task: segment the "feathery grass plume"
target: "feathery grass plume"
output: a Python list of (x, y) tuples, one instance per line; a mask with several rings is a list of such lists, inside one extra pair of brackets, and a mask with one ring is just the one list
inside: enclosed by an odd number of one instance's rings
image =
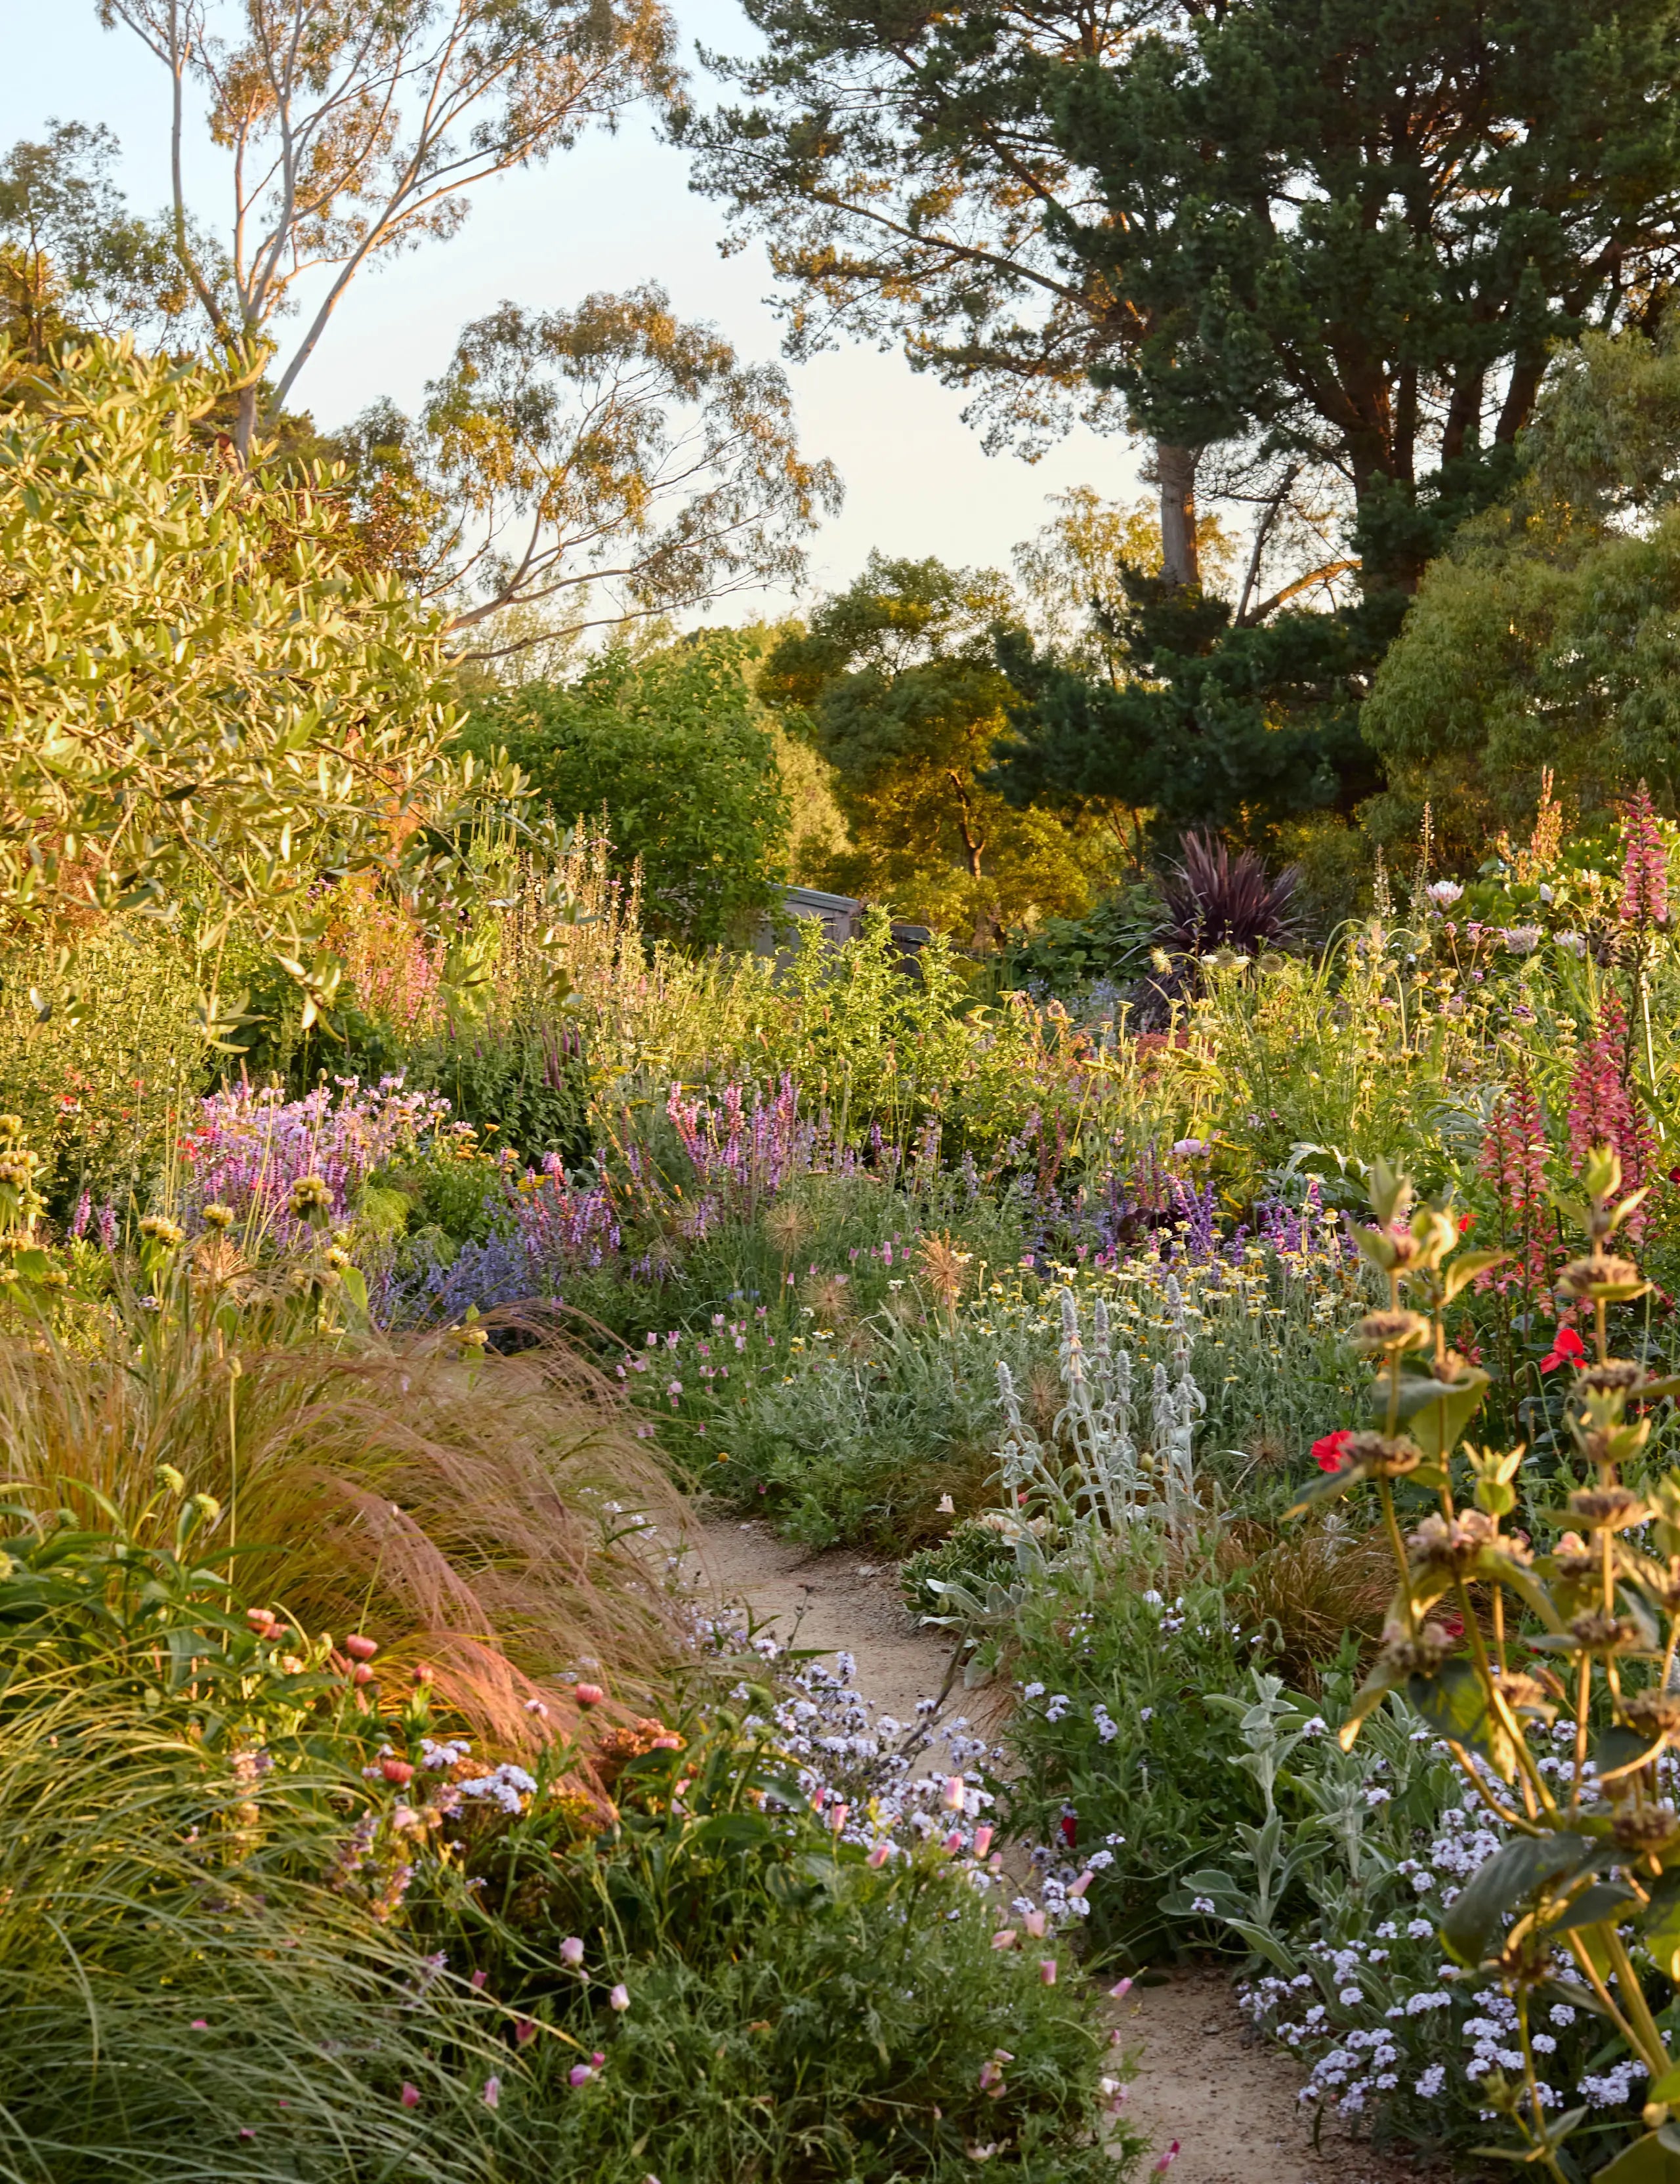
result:
[(0, 1483), (26, 1506), (81, 1505), (90, 1517), (100, 1494), (125, 1518), (139, 1518), (165, 1464), (221, 1505), (223, 1523), (203, 1551), (255, 1596), (276, 1602), (309, 1630), (372, 1630), (390, 1670), (429, 1663), (440, 1698), (502, 1744), (527, 1747), (540, 1736), (530, 1699), (548, 1705), (554, 1735), (570, 1726), (575, 1708), (561, 1674), (581, 1654), (606, 1659), (630, 1687), (658, 1674), (677, 1647), (677, 1612), (661, 1588), (640, 1526), (654, 1521), (674, 1541), (681, 1512), (674, 1490), (625, 1429), (604, 1380), (566, 1346), (526, 1326), (518, 1355), (466, 1353), (451, 1333), (397, 1344), (314, 1337), (232, 1347), (225, 1339), (227, 1312), (194, 1308), (178, 1281), (155, 1312), (131, 1312), (99, 1355), (13, 1341), (0, 1346)]

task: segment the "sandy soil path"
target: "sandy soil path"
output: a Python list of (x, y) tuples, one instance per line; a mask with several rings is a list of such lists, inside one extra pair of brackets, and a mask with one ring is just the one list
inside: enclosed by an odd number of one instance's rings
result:
[[(1299, 2075), (1286, 2056), (1252, 2039), (1222, 1972), (1197, 1968), (1174, 1972), (1162, 1985), (1136, 1988), (1115, 2011), (1138, 2069), (1127, 2107), (1158, 2154), (1177, 2141), (1171, 2184), (1445, 2184), (1440, 2174), (1374, 2155), (1331, 2128), (1316, 2153), (1297, 2098)], [(812, 1555), (759, 1525), (711, 1517), (696, 1525), (696, 1546), (722, 1599), (745, 1606), (785, 1639), (797, 1628), (800, 1646), (850, 1652), (857, 1663), (856, 1687), (881, 1711), (908, 1721), (920, 1699), (938, 1694), (950, 1658), (950, 1645), (941, 1634), (917, 1628), (901, 1603), (892, 1563), (853, 1549)], [(954, 1708), (976, 1713), (974, 1696), (958, 1693)]]

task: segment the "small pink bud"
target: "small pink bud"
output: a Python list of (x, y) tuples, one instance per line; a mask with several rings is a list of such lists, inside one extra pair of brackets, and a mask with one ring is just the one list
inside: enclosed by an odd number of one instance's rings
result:
[(1054, 1958), (1040, 1960), (1039, 1971), (1041, 1983), (1048, 1986), (1056, 1984), (1057, 1972), (1057, 1961)]
[(246, 1611), (246, 1621), (255, 1635), (261, 1638), (267, 1638), (276, 1627), (277, 1619), (273, 1611), (266, 1607), (253, 1607)]
[(404, 1786), (413, 1780), (415, 1770), (411, 1763), (393, 1755), (388, 1755), (381, 1761), (381, 1773), (386, 1781), (398, 1786)]
[(537, 2028), (536, 2022), (528, 2017), (522, 2017), (515, 2020), (515, 2033), (516, 2044), (522, 2048), (535, 2036)]
[(954, 1813), (960, 1813), (965, 1808), (965, 1786), (961, 1776), (953, 1775), (946, 1779), (943, 1795), (943, 1802), (947, 1809)]
[(886, 1841), (876, 1843), (869, 1853), (866, 1862), (871, 1868), (877, 1869), (886, 1863), (890, 1854), (890, 1845)]
[(604, 2065), (606, 2059), (604, 2053), (597, 2050), (592, 2056), (592, 2063), (594, 2068), (598, 2070)]
[(1173, 2140), (1166, 2150), (1153, 2164), (1152, 2174), (1163, 2175), (1171, 2167), (1179, 2153), (1179, 2142)]
[(358, 1663), (353, 1671), (353, 1681), (359, 1686), (369, 1685), (375, 1680), (375, 1671), (364, 1663)]
[(1017, 1929), (1005, 1928), (993, 1936), (991, 1946), (993, 1950), (1005, 1950), (1014, 1947), (1017, 1939)]
[(621, 1982), (612, 1986), (609, 1995), (609, 2005), (614, 2011), (621, 2013), (628, 2010), (631, 2006), (631, 1997), (627, 1986)]
[(1034, 1909), (1026, 1914), (1024, 1923), (1028, 1935), (1034, 1939), (1042, 1938), (1046, 1931), (1046, 1914), (1041, 1909)]
[(955, 1854), (962, 1847), (962, 1837), (960, 1832), (954, 1830), (943, 1840), (943, 1847), (948, 1854)]
[(576, 1687), (576, 1696), (579, 1703), (587, 1708), (602, 1703), (607, 1696), (604, 1688), (597, 1685), (580, 1682)]
[(209, 2020), (201, 2018), (192, 2021), (190, 2028), (196, 2031), (209, 2029)]
[(485, 2106), (493, 2110), (498, 2107), (501, 2086), (499, 2076), (492, 2075), (486, 2081), (483, 2089), (482, 2097)]
[(407, 2109), (416, 2109), (420, 2103), (420, 2095), (418, 2088), (410, 2082), (404, 2081), (399, 2096), (401, 2105)]
[(984, 1859), (989, 1849), (994, 1830), (987, 1824), (976, 1828), (973, 1845), (973, 1855), (979, 1859)]
[(486, 1984), (488, 1974), (482, 1967), (471, 1973), (470, 1984), (475, 1991), (481, 1991)]
[(580, 1937), (570, 1936), (562, 1942), (559, 1950), (560, 1959), (569, 1967), (575, 1969), (582, 1964), (585, 1954), (585, 1944)]
[(1119, 2001), (1123, 2000), (1132, 1989), (1133, 1980), (1129, 1976), (1122, 1979), (1109, 1990), (1110, 1998)]
[(849, 1806), (844, 1803), (839, 1803), (831, 1807), (828, 1817), (831, 1830), (837, 1835), (844, 1829), (849, 1813)]
[(1075, 1898), (1083, 1898), (1095, 1876), (1093, 1872), (1088, 1869), (1081, 1874), (1077, 1879), (1070, 1887), (1067, 1892), (1070, 1897)]
[(371, 1660), (379, 1650), (377, 1642), (360, 1634), (347, 1636), (344, 1641), (344, 1651), (354, 1660), (365, 1663)]

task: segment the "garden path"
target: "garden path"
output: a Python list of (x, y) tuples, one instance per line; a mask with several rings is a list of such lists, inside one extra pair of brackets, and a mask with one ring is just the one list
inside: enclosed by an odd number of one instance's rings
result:
[[(1138, 2069), (1128, 2105), (1131, 2116), (1159, 2152), (1178, 2142), (1171, 2184), (1442, 2184), (1409, 2163), (1377, 2157), (1329, 2128), (1315, 2153), (1296, 2098), (1300, 2075), (1286, 2057), (1251, 2040), (1223, 1973), (1187, 1967), (1157, 1985), (1138, 1987), (1114, 2010)], [(778, 1538), (765, 1526), (718, 1518), (698, 1525), (698, 1552), (723, 1599), (744, 1605), (785, 1640), (796, 1624), (801, 1646), (849, 1651), (857, 1662), (856, 1686), (878, 1711), (909, 1721), (919, 1699), (938, 1695), (951, 1651), (942, 1634), (916, 1628), (901, 1602), (892, 1562), (852, 1548), (814, 1554)], [(975, 1693), (953, 1701), (978, 1716)]]

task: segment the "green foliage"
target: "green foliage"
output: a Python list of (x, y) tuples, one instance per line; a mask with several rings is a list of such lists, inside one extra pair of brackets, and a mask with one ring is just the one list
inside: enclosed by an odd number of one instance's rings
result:
[[(480, 603), (458, 608), (450, 627), (465, 633), (509, 607), (559, 616), (559, 635), (690, 608), (755, 582), (795, 582), (804, 570), (803, 541), (823, 512), (837, 512), (842, 492), (832, 465), (799, 456), (787, 377), (776, 365), (744, 364), (715, 326), (679, 321), (664, 290), (651, 283), (620, 295), (592, 293), (574, 310), (526, 311), (510, 301), (465, 328), (446, 372), (429, 386), (423, 421), (430, 460), (416, 466), (431, 477), (447, 584)], [(482, 656), (497, 659), (505, 647), (494, 633)], [(511, 552), (500, 543), (511, 532), (520, 543)]]
[(0, 961), (0, 1111), (17, 1114), (43, 1164), (38, 1184), (56, 1217), (67, 1218), (82, 1191), (125, 1210), (136, 1197), (143, 1203), (170, 1158), (172, 1119), (205, 1083), (207, 1057), (198, 1034), (195, 983), (186, 950), (132, 919), (103, 921), (81, 934), (70, 967), (52, 947), (19, 948)]
[(990, 572), (951, 571), (936, 561), (894, 561), (876, 554), (853, 586), (815, 610), (807, 632), (785, 635), (765, 661), (760, 692), (829, 763), (852, 844), (826, 865), (829, 883), (861, 895), (885, 897), (899, 911), (946, 927), (990, 930), (1037, 915), (1082, 911), (1110, 852), (1097, 826), (1065, 826), (1045, 812), (1013, 810), (980, 782), (1005, 722), (1011, 692), (994, 659), (993, 630), (1017, 612), (1005, 581)]
[[(236, 915), (253, 923), (303, 993), (306, 1020), (330, 1001), (338, 972), (320, 944), (316, 892), (324, 870), (380, 865), (414, 890), (449, 893), (453, 852), (424, 824), (459, 800), (467, 777), (444, 756), (452, 713), (433, 619), (387, 577), (358, 569), (331, 493), (275, 485), (229, 466), (197, 428), (225, 389), (218, 373), (141, 358), (126, 344), (73, 350), (32, 382), (31, 405), (9, 411), (0, 442), (0, 552), (10, 573), (0, 596), (0, 889), (11, 921), (55, 930), (94, 909), (138, 910), (193, 921), (215, 982), (217, 953)], [(214, 993), (205, 1005), (206, 1032), (225, 1037)]]
[[(1620, 14), (1613, 39), (1569, 0), (1527, 0), (1517, 25), (1494, 26), (1474, 7), (1402, 6), (1373, 16), (1336, 0), (1304, 14), (1286, 0), (1263, 0), (1172, 31), (1165, 26), (1046, 83), (1068, 155), (1099, 179), (1101, 216), (1067, 218), (1060, 231), (1148, 324), (1136, 348), (1099, 363), (1097, 376), (1124, 388), (1135, 421), (1162, 439), (1195, 447), (1264, 430), (1271, 443), (1338, 462), (1354, 482), (1366, 591), (1406, 582), (1499, 476), (1501, 457), (1528, 417), (1552, 342), (1630, 308), (1622, 266), (1658, 267), (1677, 154), (1662, 97), (1672, 75), (1672, 0), (1648, 0)], [(1447, 392), (1432, 411), (1415, 393), (1426, 382)]]
[[(998, 2172), (1041, 2184), (1126, 2174), (1138, 2147), (1122, 2127), (1105, 2149), (1097, 2101), (1104, 2039), (1088, 1989), (1044, 1986), (1032, 1959), (994, 1948), (986, 1900), (932, 1843), (876, 1868), (809, 1805), (766, 1725), (690, 1707), (678, 1713), (665, 1749), (645, 1749), (615, 1776), (613, 1818), (580, 1829), (576, 1803), (535, 1794), (525, 1815), (468, 1843), (467, 1879), (455, 1915), (470, 1953), (491, 1968), (492, 1986), (534, 2023), (529, 2080), (514, 2097), (532, 2111), (557, 2098), (580, 2055), (600, 2054), (601, 2079), (565, 2099), (561, 2174), (639, 2180), (657, 2148), (662, 2178), (704, 2184), (752, 2169), (767, 2179), (956, 2183), (984, 2145)], [(1005, 2092), (992, 2098), (984, 2067), (1001, 2048), (1009, 2059)], [(582, 1942), (587, 1981), (569, 1971), (559, 1952), (566, 1936)], [(621, 1982), (624, 2006), (615, 2017), (605, 1996)]]
[(1365, 733), (1388, 766), (1391, 792), (1371, 816), (1377, 827), (1401, 824), (1430, 799), (1450, 852), (1473, 858), (1489, 832), (1527, 822), (1542, 767), (1554, 769), (1560, 794), (1590, 825), (1644, 777), (1671, 810), (1680, 787), (1680, 704), (1663, 632), (1680, 597), (1680, 521), (1675, 509), (1674, 432), (1680, 420), (1680, 349), (1630, 332), (1614, 338), (1594, 333), (1557, 364), (1523, 443), (1524, 471), (1508, 496), (1466, 527), (1427, 573), (1397, 643), (1383, 663), (1362, 716)]
[(537, 794), (559, 824), (604, 813), (616, 869), (625, 875), (640, 861), (647, 924), (653, 933), (699, 947), (748, 936), (754, 921), (773, 905), (785, 855), (788, 812), (772, 745), (754, 706), (749, 674), (751, 642), (726, 632), (712, 632), (636, 657), (623, 650), (606, 654), (569, 686), (528, 684), (479, 702), (462, 733), (467, 748), (487, 754), (504, 747), (531, 779)]
[(1123, 673), (1091, 675), (1011, 632), (1000, 641), (999, 656), (1020, 699), (997, 749), (996, 783), (1012, 800), (1076, 810), (1094, 800), (1149, 812), (1169, 833), (1205, 825), (1260, 839), (1277, 826), (1351, 804), (1377, 785), (1357, 733), (1357, 703), (1388, 628), (1374, 631), (1371, 614), (1286, 610), (1262, 626), (1232, 626), (1229, 603), (1128, 571), (1121, 572), (1127, 610), (1114, 622), (1113, 647), (1124, 660)]
[(948, 1606), (937, 1588), (955, 1583), (982, 1599), (992, 1584), (1007, 1585), (1016, 1574), (1017, 1563), (1010, 1542), (999, 1528), (979, 1519), (971, 1519), (956, 1525), (944, 1540), (903, 1558), (899, 1567), (899, 1584), (908, 1608), (919, 1618), (945, 1614)]
[(1149, 946), (1161, 928), (1162, 906), (1154, 889), (1145, 882), (1132, 882), (1101, 896), (1082, 917), (1049, 918), (1035, 929), (1013, 936), (1005, 968), (1010, 982), (1038, 992), (1071, 998), (1098, 980), (1119, 983), (1138, 977)]

